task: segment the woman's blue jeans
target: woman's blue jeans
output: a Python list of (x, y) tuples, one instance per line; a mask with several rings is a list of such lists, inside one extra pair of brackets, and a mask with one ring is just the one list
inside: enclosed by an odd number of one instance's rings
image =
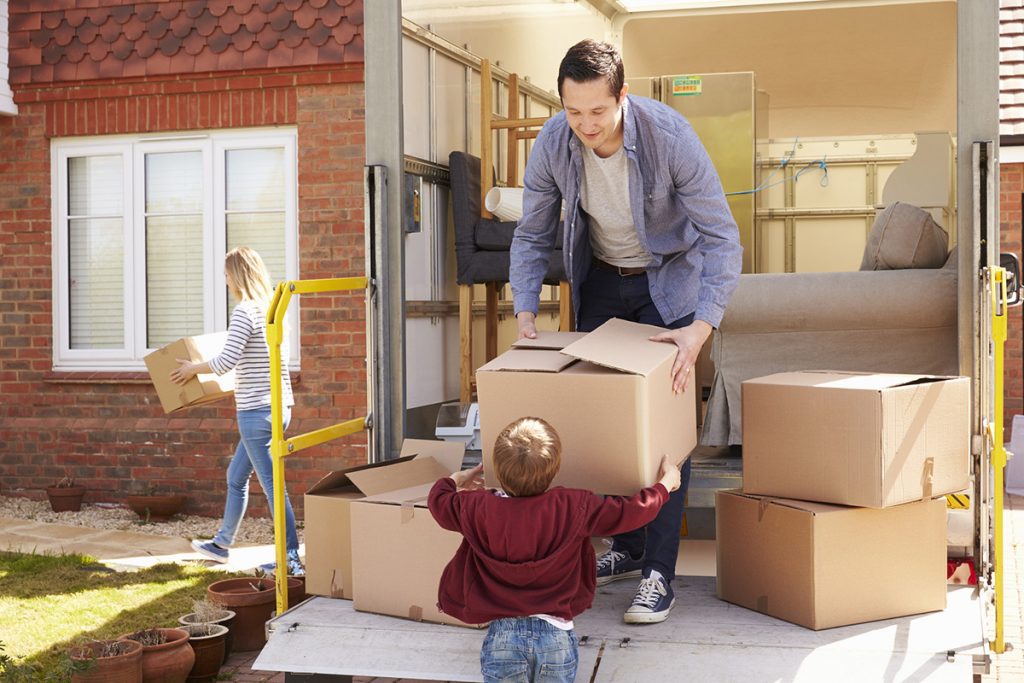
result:
[[(237, 411), (236, 415), (241, 438), (227, 470), (227, 494), (222, 526), (212, 541), (218, 545), (225, 548), (233, 545), (248, 503), (250, 477), (254, 470), (267, 499), (273, 517), (273, 476), (270, 450), (271, 436), (271, 409), (267, 408)], [(297, 551), (299, 546), (292, 506), (285, 490), (286, 530), (287, 551)], [(283, 425), (286, 430), (290, 422), (290, 408), (283, 408)]]
[(575, 632), (562, 630), (537, 617), (500, 618), (491, 622), (481, 650), (480, 660), (484, 683), (571, 683), (575, 680), (578, 664), (578, 641)]

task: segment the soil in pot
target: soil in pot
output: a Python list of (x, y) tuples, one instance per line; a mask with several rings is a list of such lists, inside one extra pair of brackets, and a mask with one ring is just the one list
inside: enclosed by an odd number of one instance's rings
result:
[[(264, 626), (277, 606), (274, 579), (234, 578), (215, 582), (208, 587), (207, 596), (210, 601), (236, 613), (236, 617), (233, 629), (233, 651), (242, 652), (262, 649), (266, 641)], [(295, 577), (288, 577), (288, 601), (290, 606), (298, 603), (304, 594), (304, 581)]]
[(55, 512), (71, 511), (76, 512), (80, 511), (82, 500), (86, 491), (84, 486), (61, 487), (55, 486), (49, 486), (46, 490), (51, 509)]
[(168, 628), (157, 628), (123, 635), (118, 640), (138, 641), (143, 645), (142, 662), (142, 683), (184, 683), (194, 663), (194, 654), (188, 642), (189, 634), (184, 629)]
[(186, 502), (186, 497), (182, 495), (128, 495), (127, 504), (143, 521), (152, 522), (165, 522), (180, 511)]
[(200, 619), (198, 615), (194, 613), (187, 614), (180, 617), (178, 621), (184, 628), (193, 625), (206, 623), (220, 625), (227, 628), (227, 632), (224, 638), (224, 651), (223, 660), (225, 663), (233, 650), (233, 630), (236, 614), (234, 611), (224, 609), (219, 611), (218, 615), (213, 618)]
[(71, 683), (142, 683), (142, 644), (131, 641), (97, 641), (72, 648), (69, 653), (71, 659), (76, 662), (90, 662), (86, 670), (72, 673)]
[(218, 673), (223, 662), (226, 658), (224, 654), (228, 628), (220, 624), (208, 623), (197, 623), (183, 626), (190, 635), (189, 642), (195, 654), (195, 662), (187, 678), (188, 683), (203, 683), (214, 680)]

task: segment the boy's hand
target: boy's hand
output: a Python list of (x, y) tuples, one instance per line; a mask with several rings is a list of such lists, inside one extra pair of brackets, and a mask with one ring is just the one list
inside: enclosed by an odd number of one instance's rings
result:
[(662, 483), (670, 494), (681, 486), (681, 476), (679, 467), (675, 465), (671, 462), (666, 454), (662, 457), (659, 474), (659, 483)]
[(462, 491), (470, 491), (484, 488), (484, 483), (482, 475), (483, 471), (483, 463), (471, 469), (453, 473), (450, 477), (456, 484), (457, 490)]

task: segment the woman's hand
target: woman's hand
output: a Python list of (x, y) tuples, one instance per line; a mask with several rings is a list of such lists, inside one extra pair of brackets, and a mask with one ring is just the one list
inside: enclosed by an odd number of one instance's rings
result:
[(170, 376), (171, 381), (177, 384), (182, 385), (198, 373), (197, 369), (201, 364), (195, 363), (186, 359), (175, 359), (180, 363), (179, 367), (171, 371)]
[(484, 488), (483, 471), (483, 463), (473, 468), (454, 473), (450, 477), (455, 483), (458, 491), (470, 491)]

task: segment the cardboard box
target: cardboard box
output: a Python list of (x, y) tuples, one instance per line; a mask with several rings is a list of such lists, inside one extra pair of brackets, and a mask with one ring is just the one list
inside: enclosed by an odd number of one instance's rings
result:
[(602, 494), (631, 495), (656, 482), (661, 456), (666, 453), (675, 463), (682, 463), (697, 444), (693, 380), (680, 395), (672, 392), (670, 374), (677, 346), (648, 340), (652, 335), (665, 331), (661, 328), (612, 319), (590, 334), (541, 333), (536, 340), (523, 340), (476, 372), (480, 410), (483, 457), (488, 485), (498, 485), (492, 471), (495, 437), (514, 420), (527, 416), (543, 418), (559, 433), (563, 448), (561, 468), (552, 485), (585, 488)]
[(396, 616), (415, 620), (466, 626), (463, 622), (440, 612), (437, 607), (438, 587), (443, 569), (453, 557), (462, 540), (462, 535), (438, 527), (427, 507), (428, 492), (436, 481), (459, 469), (464, 451), (462, 443), (426, 441), (417, 444), (430, 444), (429, 448), (419, 447), (420, 455), (413, 460), (380, 468), (349, 472), (348, 477), (367, 496), (351, 503), (351, 559), (353, 582), (353, 605), (356, 610)]
[(332, 472), (321, 479), (307, 491), (304, 497), (305, 518), (304, 535), (306, 548), (305, 565), (306, 572), (305, 585), (308, 594), (352, 600), (354, 596), (352, 557), (352, 540), (353, 536), (351, 506), (353, 502), (390, 490), (411, 476), (418, 476), (426, 469), (431, 473), (437, 472), (434, 466), (440, 460), (448, 474), (460, 468), (464, 450), (462, 443), (450, 444), (438, 441), (409, 439), (404, 442), (400, 458), (379, 463), (369, 464)]
[(734, 490), (716, 492), (717, 592), (720, 599), (816, 630), (945, 609), (946, 603), (946, 510), (944, 498), (881, 509), (859, 508), (754, 496)]
[(182, 385), (175, 384), (169, 379), (170, 372), (180, 366), (178, 359), (186, 359), (196, 362), (206, 361), (218, 355), (224, 347), (227, 337), (227, 332), (219, 332), (180, 339), (147, 355), (144, 359), (152, 381), (165, 412), (170, 413), (188, 406), (203, 404), (232, 396), (234, 392), (234, 370), (223, 375), (209, 374), (198, 374)]
[(816, 371), (780, 373), (742, 383), (743, 447), (743, 491), (750, 493), (866, 507), (880, 508), (956, 492), (969, 487), (970, 387), (968, 378)]

